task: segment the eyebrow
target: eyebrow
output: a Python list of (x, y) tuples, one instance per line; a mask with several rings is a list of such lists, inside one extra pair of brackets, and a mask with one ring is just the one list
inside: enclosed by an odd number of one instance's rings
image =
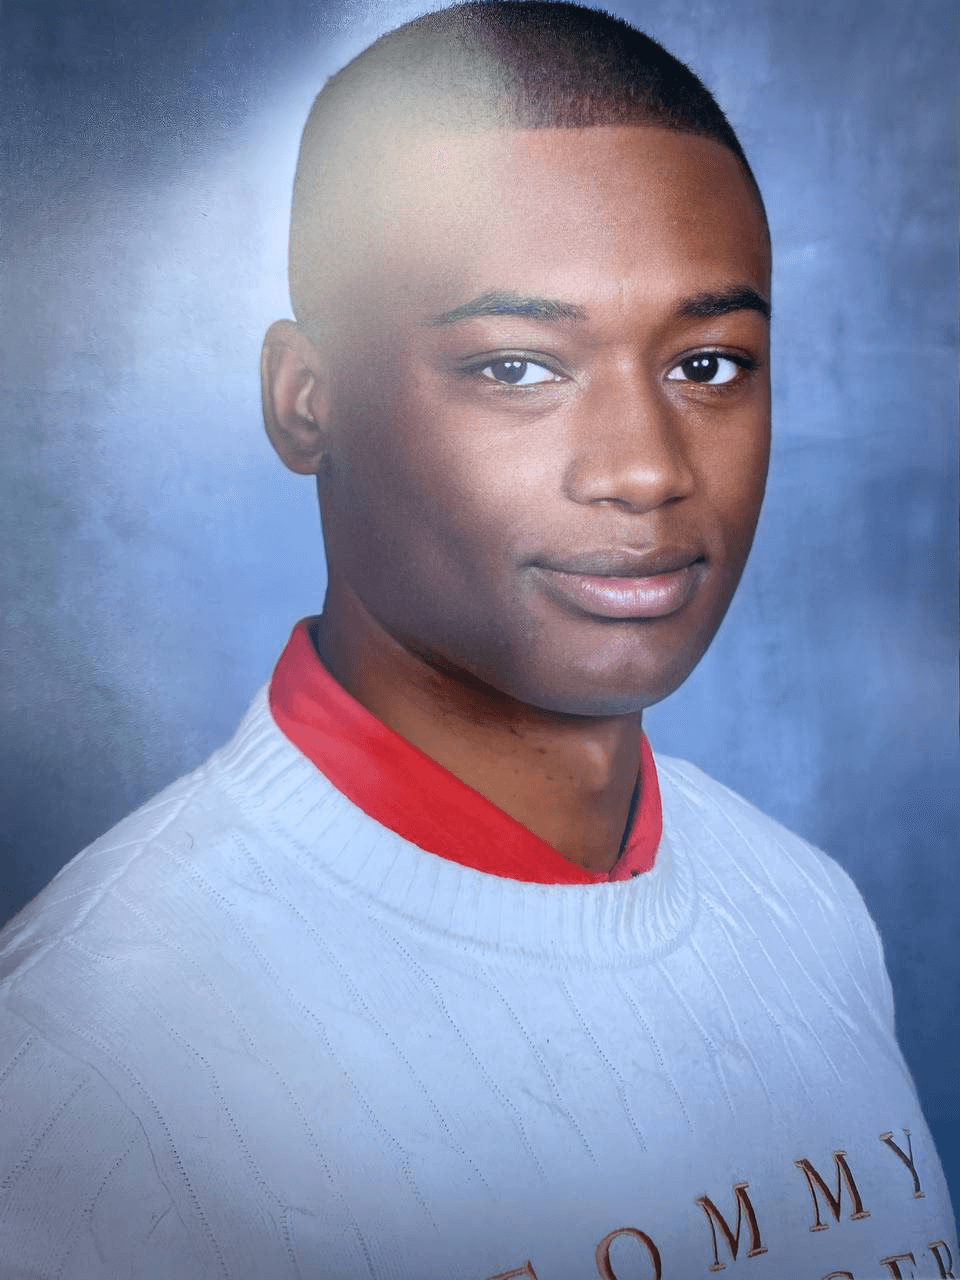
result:
[[(525, 317), (548, 322), (572, 320), (581, 322), (587, 320), (587, 312), (582, 306), (560, 300), (519, 295), (508, 291), (494, 291), (485, 293), (434, 318), (431, 323), (435, 326), (454, 324), (470, 318), (493, 316)], [(677, 314), (684, 318), (715, 318), (744, 310), (754, 310), (769, 321), (771, 314), (771, 305), (759, 292), (747, 286), (734, 286), (728, 289), (701, 292), (684, 300), (677, 309)]]
[(488, 316), (509, 316), (530, 318), (550, 322), (570, 320), (584, 321), (587, 314), (583, 308), (574, 304), (553, 299), (524, 296), (506, 291), (487, 292), (434, 318), (432, 324), (437, 326), (456, 323), (469, 318)]
[(755, 290), (749, 287), (735, 286), (729, 289), (699, 293), (685, 300), (678, 309), (678, 314), (683, 317), (702, 318), (715, 318), (743, 310), (752, 310), (758, 312), (768, 321), (771, 316), (771, 303)]

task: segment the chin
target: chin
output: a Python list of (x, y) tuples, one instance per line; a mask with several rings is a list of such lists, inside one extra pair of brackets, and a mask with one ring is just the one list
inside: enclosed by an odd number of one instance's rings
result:
[(598, 690), (581, 687), (575, 691), (563, 691), (551, 690), (533, 691), (531, 696), (519, 699), (525, 703), (556, 714), (594, 718), (603, 718), (636, 715), (655, 705), (670, 695), (683, 682), (680, 680), (665, 687), (650, 689), (610, 689)]
[(678, 689), (691, 673), (702, 655), (702, 651), (679, 662), (673, 654), (671, 661), (661, 666), (648, 663), (618, 663), (606, 669), (593, 663), (569, 667), (557, 663), (547, 672), (532, 672), (510, 681), (494, 680), (495, 687), (522, 703), (553, 713), (587, 717), (606, 717), (635, 715), (660, 702)]
[(633, 716), (671, 696), (687, 679), (705, 654), (725, 614), (729, 598), (726, 592), (697, 593), (700, 597), (676, 613), (659, 618), (617, 621), (579, 618), (574, 621), (541, 611), (532, 625), (512, 627), (513, 642), (501, 647), (497, 667), (487, 655), (480, 678), (520, 702), (553, 713), (592, 717)]

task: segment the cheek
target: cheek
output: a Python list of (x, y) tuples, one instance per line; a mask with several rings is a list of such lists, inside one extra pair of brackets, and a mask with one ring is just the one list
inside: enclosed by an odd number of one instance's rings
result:
[(331, 452), (324, 517), (329, 553), (342, 570), (392, 596), (401, 584), (411, 598), (421, 599), (428, 584), (449, 602), (463, 595), (463, 581), (471, 581), (473, 597), (489, 596), (501, 565), (508, 559), (518, 502), (523, 500), (524, 478), (506, 451), (465, 426), (458, 416), (438, 414), (435, 407), (414, 403), (372, 404), (368, 400), (344, 425)]
[(744, 556), (751, 543), (764, 493), (769, 459), (769, 419), (765, 412), (750, 417), (730, 430), (718, 433), (712, 438), (710, 447), (702, 452), (700, 466), (701, 482), (714, 516), (723, 530), (724, 541), (734, 559)]
[(369, 487), (375, 487), (385, 512), (395, 512), (406, 528), (416, 527), (419, 544), (432, 540), (437, 552), (460, 560), (469, 553), (479, 570), (502, 559), (509, 545), (522, 543), (527, 529), (542, 523), (546, 493), (558, 481), (545, 464), (540, 433), (531, 432), (529, 423), (517, 424), (477, 411), (476, 407), (441, 395), (410, 395), (382, 408), (382, 416), (369, 415), (363, 456), (353, 458), (352, 469), (355, 473), (369, 467)]

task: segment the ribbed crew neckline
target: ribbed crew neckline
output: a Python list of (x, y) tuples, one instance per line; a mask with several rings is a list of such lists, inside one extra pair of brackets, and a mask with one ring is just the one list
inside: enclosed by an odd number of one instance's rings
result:
[[(336, 788), (281, 731), (272, 718), (266, 686), (258, 694), (232, 740), (214, 756), (205, 768), (216, 768), (219, 784), (239, 810), (263, 833), (278, 858), (290, 857), (330, 884), (331, 890), (366, 899), (366, 911), (426, 932), (473, 949), (589, 965), (630, 965), (651, 961), (674, 947), (693, 925), (696, 899), (693, 869), (683, 839), (676, 839), (667, 822), (654, 867), (644, 875), (624, 881), (583, 884), (543, 884), (520, 881), (479, 871), (425, 851), (367, 815)], [(669, 790), (664, 790), (665, 817), (669, 818)]]

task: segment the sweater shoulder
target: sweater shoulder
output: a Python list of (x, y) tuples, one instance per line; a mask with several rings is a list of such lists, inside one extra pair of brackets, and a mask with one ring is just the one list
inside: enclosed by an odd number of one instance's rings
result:
[(835, 859), (690, 762), (670, 757), (656, 756), (663, 801), (665, 831), (671, 840), (684, 842), (688, 855), (699, 865), (702, 890), (709, 894), (711, 883), (726, 899), (739, 890), (761, 898), (772, 919), (797, 919), (811, 936), (829, 936), (868, 978), (890, 1026), (893, 1022), (893, 997), (879, 932), (852, 877)]
[(211, 807), (220, 807), (220, 823), (226, 827), (231, 819), (219, 795), (211, 806), (216, 786), (215, 771), (209, 761), (174, 782), (79, 852), (0, 930), (0, 982), (18, 970), (43, 961), (44, 955), (65, 938), (79, 935), (94, 914), (121, 910), (123, 882), (134, 876), (153, 875), (165, 895), (184, 889), (176, 861), (176, 849), (193, 844), (193, 831), (201, 824), (210, 826)]
[(705, 836), (713, 860), (723, 853), (745, 865), (758, 859), (787, 877), (794, 875), (809, 876), (832, 892), (862, 900), (851, 878), (832, 857), (763, 811), (750, 801), (691, 762), (657, 755), (657, 766), (663, 801), (665, 825), (676, 834), (695, 832), (703, 849)]
[(163, 933), (164, 921), (182, 923), (186, 930), (202, 915), (200, 900), (230, 879), (236, 849), (257, 823), (251, 813), (262, 799), (255, 786), (245, 786), (248, 776), (264, 787), (282, 785), (283, 770), (303, 764), (272, 722), (262, 690), (232, 739), (195, 770), (178, 779), (77, 854), (53, 878), (44, 889), (0, 930), (0, 1004), (26, 975), (55, 971), (76, 962), (70, 950), (81, 944), (90, 947), (105, 937), (143, 938), (146, 917), (152, 933)]

